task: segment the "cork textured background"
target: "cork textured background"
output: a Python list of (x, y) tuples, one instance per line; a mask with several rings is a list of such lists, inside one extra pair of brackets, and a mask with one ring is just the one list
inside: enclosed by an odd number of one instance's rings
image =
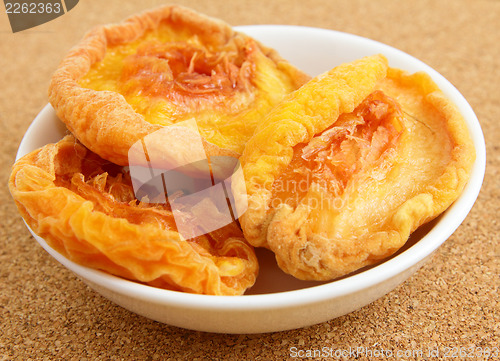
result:
[(487, 168), (481, 194), (468, 217), (425, 266), (406, 282), (384, 297), (353, 313), (315, 326), (290, 331), (258, 335), (230, 335), (195, 332), (158, 323), (134, 314), (113, 304), (94, 292), (46, 253), (29, 234), (6, 187), (11, 165), (21, 138), (35, 116), (47, 104), (47, 88), (51, 74), (67, 51), (94, 25), (119, 21), (136, 12), (164, 4), (160, 1), (82, 0), (75, 8), (62, 17), (32, 29), (13, 34), (4, 8), (0, 5), (0, 147), (1, 184), (0, 191), (0, 360), (174, 360), (233, 359), (276, 360), (293, 359), (293, 350), (351, 350), (363, 347), (366, 351), (357, 355), (359, 359), (368, 359), (370, 351), (388, 350), (406, 352), (404, 359), (416, 359), (420, 349), (424, 355), (439, 348), (444, 351), (500, 347), (500, 241), (498, 213), (500, 206), (500, 0), (425, 0), (415, 1), (376, 0), (252, 0), (189, 0), (176, 2), (235, 25), (260, 24), (282, 24), (311, 26), (348, 32), (376, 40), (400, 49), (427, 63), (451, 81), (469, 102), (478, 116), (486, 138)]

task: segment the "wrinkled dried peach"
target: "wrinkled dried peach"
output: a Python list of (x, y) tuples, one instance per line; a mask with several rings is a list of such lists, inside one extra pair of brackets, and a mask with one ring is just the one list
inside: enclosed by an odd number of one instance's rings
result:
[(339, 66), (311, 81), (290, 95), (271, 112), (247, 144), (241, 159), (246, 183), (233, 186), (238, 195), (247, 192), (249, 208), (240, 220), (244, 233), (251, 245), (268, 247), (275, 253), (278, 264), (285, 271), (301, 279), (327, 280), (347, 274), (364, 266), (373, 264), (391, 255), (401, 247), (416, 228), (438, 216), (459, 196), (468, 179), (476, 155), (463, 117), (427, 75), (422, 73), (410, 74), (388, 67), (383, 56), (372, 56)]
[[(191, 212), (174, 216), (169, 203), (150, 203), (136, 199), (129, 172), (123, 167), (110, 163), (84, 147), (70, 134), (56, 144), (49, 144), (23, 157), (14, 164), (9, 183), (9, 188), (21, 214), (33, 231), (47, 241), (49, 245), (71, 260), (83, 265), (106, 271), (112, 274), (158, 287), (186, 292), (219, 295), (240, 295), (255, 282), (258, 270), (257, 259), (252, 248), (244, 239), (240, 229), (234, 221), (223, 227), (191, 239), (183, 239), (177, 230), (179, 218), (192, 227), (198, 226)], [(217, 217), (219, 209), (207, 198), (204, 207), (198, 207), (198, 217)]]
[(100, 27), (93, 30), (67, 55), (53, 75), (49, 91), (49, 98), (58, 115), (66, 124), (69, 130), (88, 148), (116, 164), (128, 165), (127, 150), (137, 141), (165, 126), (195, 118), (209, 154), (239, 156), (246, 142), (265, 113), (285, 95), (301, 86), (309, 77), (284, 60), (272, 49), (266, 47), (247, 35), (235, 31), (227, 24), (179, 6), (165, 6), (130, 18), (119, 24)]

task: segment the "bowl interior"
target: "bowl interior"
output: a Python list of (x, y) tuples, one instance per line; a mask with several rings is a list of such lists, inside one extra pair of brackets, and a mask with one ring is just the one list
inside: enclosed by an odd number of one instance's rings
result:
[[(328, 70), (341, 63), (354, 60), (367, 55), (382, 53), (389, 59), (389, 65), (413, 72), (423, 70), (429, 74), (449, 98), (455, 102), (464, 116), (475, 144), (477, 156), (470, 181), (460, 198), (443, 214), (432, 222), (419, 228), (410, 238), (406, 245), (390, 258), (374, 266), (366, 267), (350, 275), (331, 282), (318, 282), (300, 281), (282, 272), (277, 266), (272, 253), (266, 250), (257, 250), (261, 269), (257, 284), (244, 297), (205, 296), (162, 290), (125, 280), (75, 264), (53, 250), (39, 237), (35, 238), (56, 259), (82, 278), (119, 293), (163, 303), (175, 303), (205, 308), (232, 307), (241, 308), (274, 306), (279, 307), (291, 304), (331, 298), (368, 287), (391, 277), (413, 266), (428, 256), (452, 234), (469, 212), (479, 192), (483, 179), (485, 163), (485, 152), (484, 139), (478, 120), (467, 102), (453, 85), (427, 65), (405, 53), (383, 44), (353, 35), (327, 30), (303, 27), (259, 25), (238, 27), (238, 29), (256, 38), (266, 45), (274, 48), (285, 58), (298, 67), (314, 76)], [(67, 129), (57, 117), (52, 107), (48, 104), (35, 119), (27, 131), (20, 145), (17, 158), (50, 142), (56, 142), (66, 134)], [(251, 307), (247, 297), (252, 297)]]

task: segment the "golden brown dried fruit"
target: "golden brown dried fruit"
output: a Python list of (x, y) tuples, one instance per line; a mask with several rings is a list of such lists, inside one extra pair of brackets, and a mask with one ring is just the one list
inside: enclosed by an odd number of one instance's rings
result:
[[(33, 231), (47, 241), (49, 245), (72, 261), (126, 278), (158, 287), (187, 292), (220, 295), (240, 295), (255, 282), (258, 270), (257, 260), (252, 248), (243, 238), (241, 231), (235, 222), (213, 232), (188, 240), (182, 240), (177, 230), (173, 215), (168, 204), (154, 204), (139, 202), (135, 197), (129, 174), (121, 167), (104, 160), (84, 147), (71, 136), (67, 136), (55, 144), (49, 144), (21, 158), (14, 164), (9, 183), (9, 188), (21, 214)], [(217, 211), (217, 207), (209, 205), (203, 209), (210, 210), (212, 217)], [(186, 222), (194, 227), (196, 223), (186, 215)]]
[(291, 65), (273, 50), (264, 46), (248, 36), (235, 31), (226, 23), (178, 6), (165, 6), (130, 18), (119, 24), (99, 27), (88, 33), (80, 44), (71, 50), (54, 73), (49, 91), (50, 102), (69, 129), (84, 145), (104, 158), (120, 165), (128, 165), (127, 153), (132, 144), (167, 125), (195, 118), (209, 155), (225, 155), (238, 156), (263, 115), (285, 95), (301, 86), (309, 77)]
[(249, 141), (240, 160), (243, 166), (246, 185), (234, 185), (239, 194), (248, 194), (248, 211), (240, 218), (244, 234), (251, 245), (269, 247), (276, 255), (279, 266), (285, 271), (301, 279), (326, 280), (341, 276), (390, 256), (400, 248), (416, 228), (438, 216), (459, 196), (468, 179), (476, 155), (464, 120), (456, 108), (442, 93), (428, 76), (422, 73), (410, 74), (388, 67), (385, 58), (379, 55), (344, 64), (311, 81), (288, 97), (263, 119), (263, 124)]

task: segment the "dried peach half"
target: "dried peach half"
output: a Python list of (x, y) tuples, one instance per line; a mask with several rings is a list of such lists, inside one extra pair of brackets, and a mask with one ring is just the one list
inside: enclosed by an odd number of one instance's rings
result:
[(166, 126), (195, 118), (209, 155), (240, 155), (246, 142), (265, 113), (285, 95), (298, 88), (310, 78), (278, 55), (276, 51), (266, 47), (247, 35), (235, 31), (226, 23), (179, 6), (164, 6), (129, 18), (119, 24), (98, 27), (88, 33), (80, 43), (68, 53), (53, 75), (49, 90), (49, 100), (70, 131), (88, 148), (116, 164), (127, 165), (127, 151), (137, 140)]
[(235, 192), (248, 196), (248, 210), (240, 219), (245, 236), (252, 245), (268, 247), (275, 253), (278, 264), (285, 271), (301, 279), (328, 280), (347, 274), (364, 266), (373, 264), (391, 255), (401, 248), (416, 228), (438, 216), (460, 195), (468, 179), (475, 157), (474, 148), (464, 120), (456, 108), (442, 93), (428, 75), (421, 73), (410, 74), (388, 67), (386, 59), (379, 54), (339, 66), (311, 81), (287, 97), (268, 114), (255, 134), (248, 142), (241, 159), (246, 184), (239, 183), (234, 186)]
[[(85, 148), (71, 134), (56, 143), (47, 145), (24, 156), (14, 164), (9, 182), (9, 189), (24, 219), (34, 232), (46, 240), (49, 245), (74, 262), (156, 287), (193, 293), (220, 295), (239, 295), (254, 284), (258, 271), (258, 263), (252, 247), (246, 242), (238, 225), (234, 222), (216, 230), (190, 239), (184, 239), (180, 235), (169, 203), (152, 203), (140, 201), (136, 199), (129, 172), (124, 167), (113, 164)], [(219, 209), (206, 198), (204, 211), (210, 210), (210, 217), (216, 217)], [(191, 214), (185, 214), (186, 225), (197, 226)]]

